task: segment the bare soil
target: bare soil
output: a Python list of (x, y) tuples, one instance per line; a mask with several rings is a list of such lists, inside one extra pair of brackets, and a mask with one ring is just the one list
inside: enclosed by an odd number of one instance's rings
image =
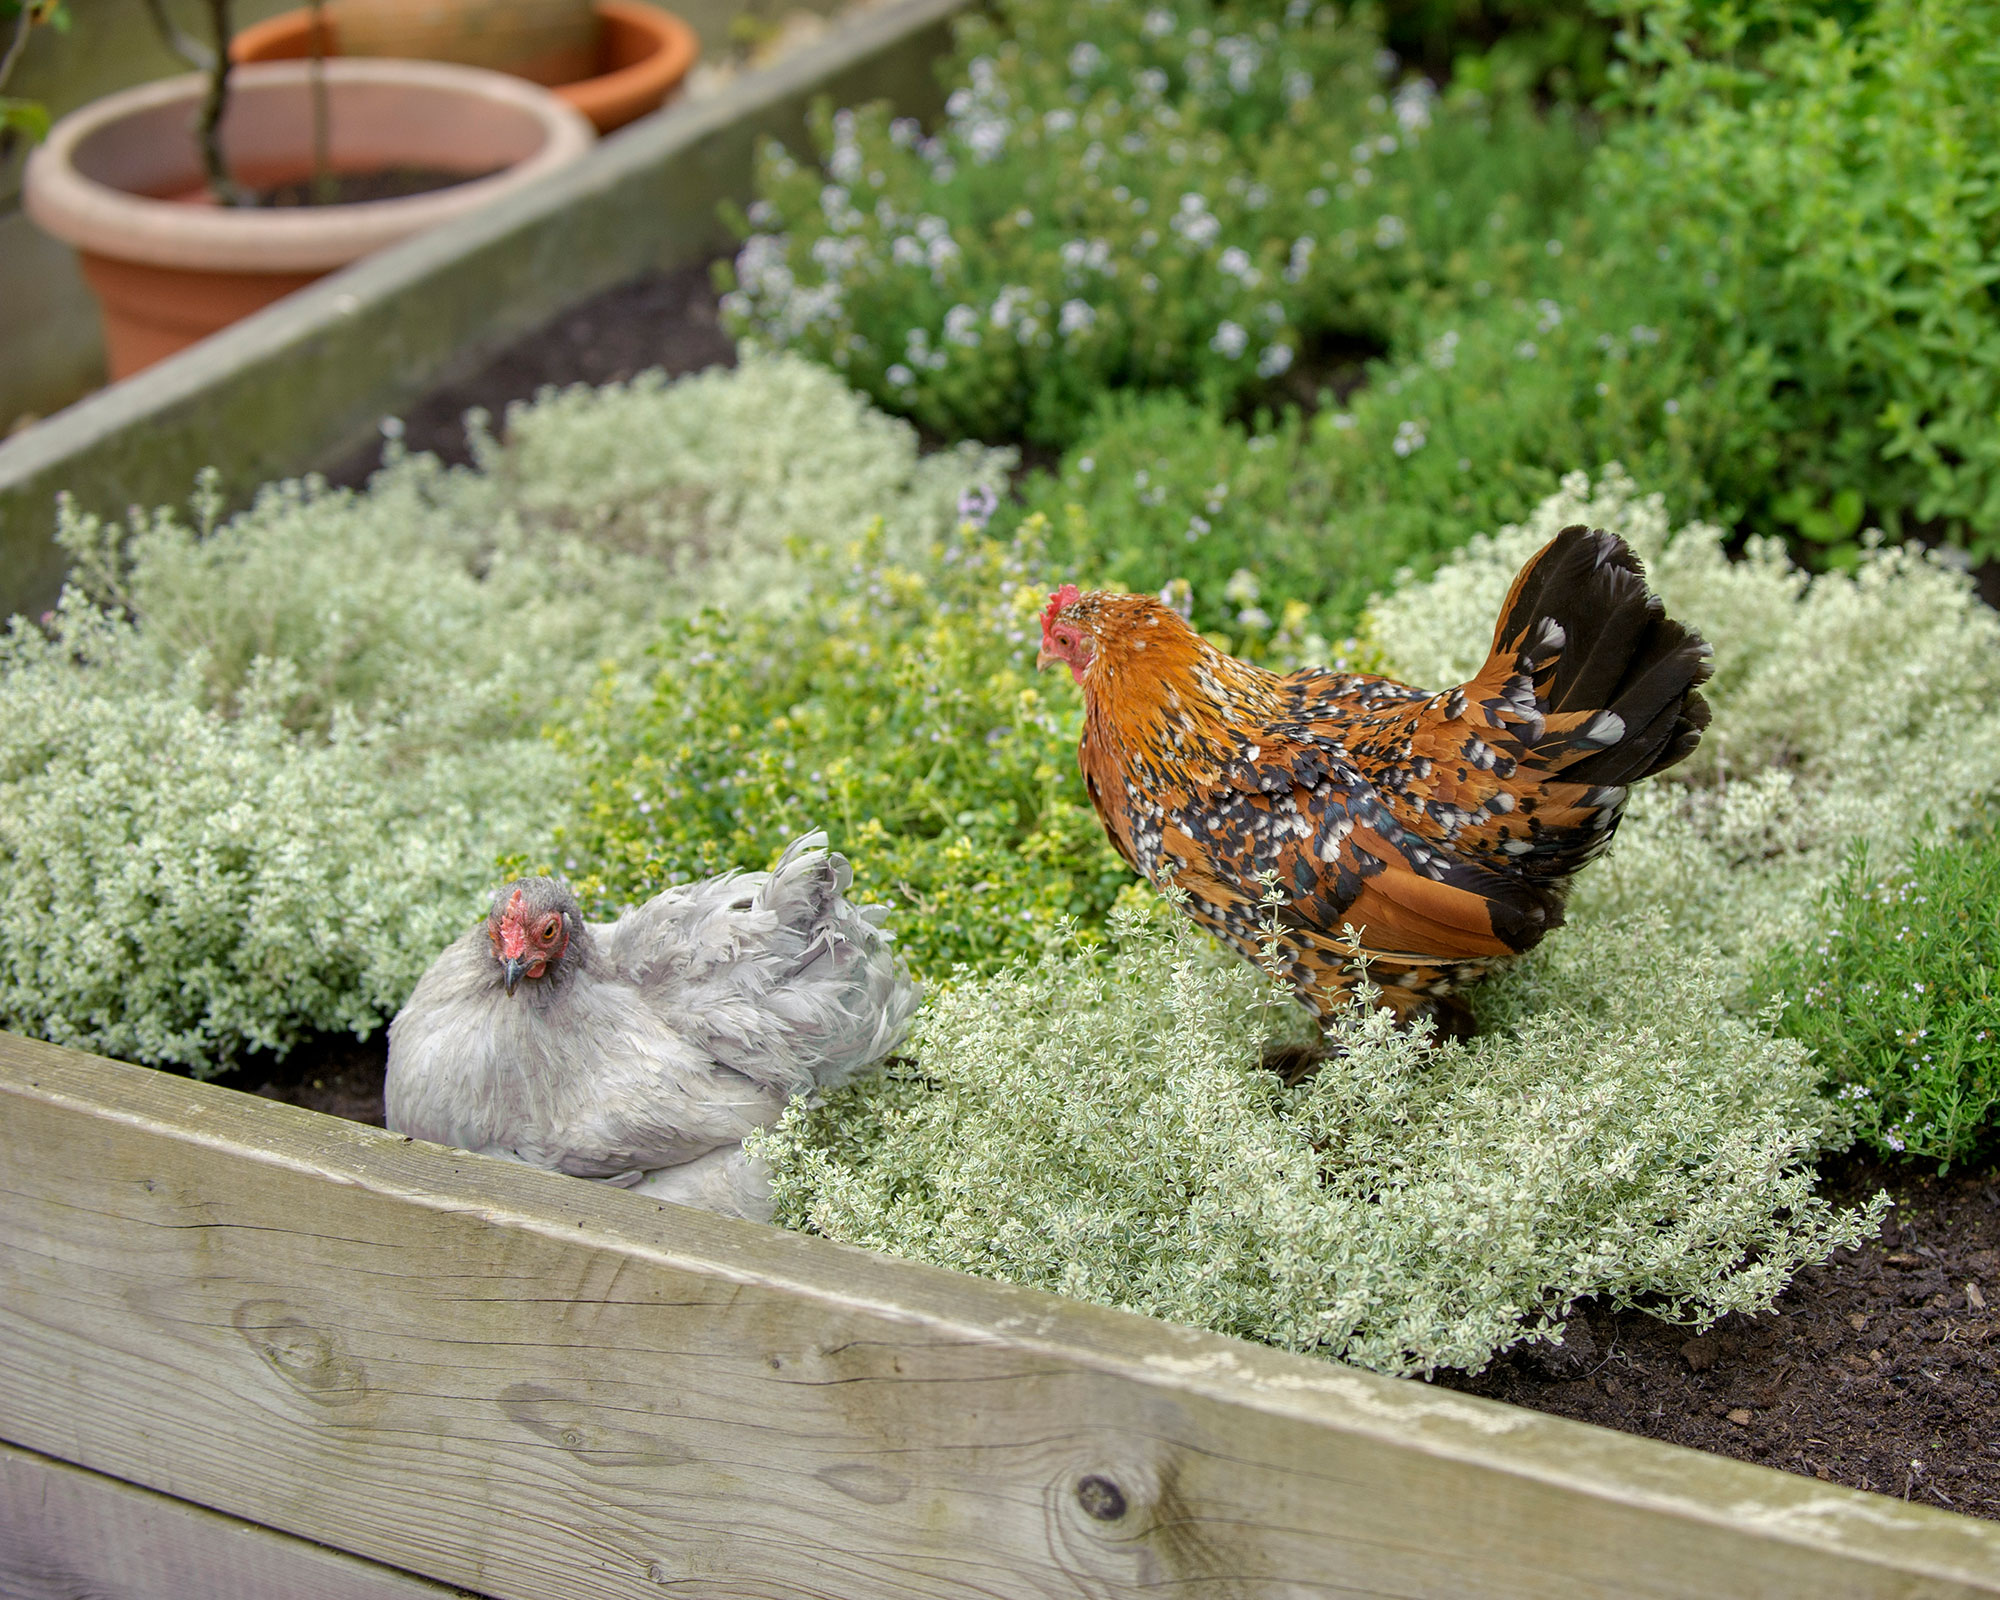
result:
[[(722, 327), (709, 264), (644, 275), (594, 297), (508, 347), (470, 376), (435, 390), (410, 408), (400, 420), (400, 441), (409, 452), (431, 452), (452, 465), (471, 461), (462, 417), (475, 407), (490, 414), (497, 432), (510, 402), (531, 400), (543, 387), (624, 382), (651, 368), (676, 376), (735, 363), (735, 345)], [(328, 465), (325, 476), (336, 485), (362, 487), (379, 464), (382, 445), (377, 443)]]
[(1886, 1189), (1896, 1202), (1881, 1239), (1802, 1272), (1769, 1315), (1729, 1318), (1702, 1336), (1633, 1311), (1588, 1310), (1559, 1349), (1519, 1350), (1476, 1375), (1440, 1375), (1439, 1383), (1542, 1411), (1982, 1517), (2000, 1517), (2000, 1318), (2000, 1182), (1990, 1170), (1949, 1174), (1853, 1156), (1822, 1161), (1822, 1190), (1849, 1202)]
[(305, 178), (280, 184), (254, 193), (253, 204), (266, 208), (290, 208), (359, 203), (401, 198), (448, 189), (492, 174), (431, 167), (400, 166), (365, 172), (327, 174), (323, 179)]

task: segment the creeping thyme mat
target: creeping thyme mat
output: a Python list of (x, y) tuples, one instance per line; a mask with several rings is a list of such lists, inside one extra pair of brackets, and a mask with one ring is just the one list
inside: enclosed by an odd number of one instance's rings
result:
[(59, 609), (41, 625), (18, 617), (0, 635), (0, 1025), (77, 1047), (213, 1075), (250, 1052), (281, 1052), (313, 1032), (368, 1033), (392, 1016), (429, 960), (476, 915), (509, 853), (545, 853), (577, 784), (568, 759), (541, 727), (641, 660), (669, 619), (713, 603), (749, 616), (798, 604), (809, 584), (801, 551), (870, 533), (887, 552), (929, 547), (952, 523), (963, 494), (1004, 480), (1012, 457), (971, 446), (921, 457), (913, 428), (876, 412), (823, 368), (781, 356), (685, 380), (552, 392), (507, 417), (507, 440), (480, 439), (478, 469), (447, 470), (432, 456), (397, 457), (358, 495), (309, 481), (269, 486), (249, 511), (225, 520), (212, 490), (122, 526), (66, 511), (61, 534), (76, 567)]
[(1264, 1045), (1297, 1041), (1299, 1012), (1160, 906), (1140, 903), (1114, 914), (1110, 957), (1079, 949), (944, 991), (923, 1014), (908, 1071), (832, 1095), (821, 1111), (797, 1104), (760, 1147), (774, 1166), (779, 1221), (844, 1241), (1400, 1374), (1482, 1366), (1499, 1350), (1553, 1331), (1584, 1294), (1704, 1324), (1727, 1311), (1766, 1308), (1799, 1266), (1872, 1233), (1880, 1203), (1840, 1212), (1813, 1194), (1812, 1154), (1841, 1130), (1802, 1048), (1727, 1010), (1728, 976), (1714, 954), (1687, 950), (1658, 918), (1629, 919), (1564, 942), (1544, 965), (1543, 1003), (1509, 1030), (1431, 1049), (1376, 1012), (1334, 1026), (1335, 1053), (1294, 1090), (1261, 1064)]

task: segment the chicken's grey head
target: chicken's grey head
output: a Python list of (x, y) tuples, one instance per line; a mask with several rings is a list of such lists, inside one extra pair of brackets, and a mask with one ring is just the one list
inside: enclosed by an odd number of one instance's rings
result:
[(487, 922), (487, 932), (507, 993), (512, 996), (522, 979), (539, 982), (560, 972), (573, 940), (577, 938), (583, 924), (571, 887), (559, 879), (539, 877), (510, 882), (496, 892)]

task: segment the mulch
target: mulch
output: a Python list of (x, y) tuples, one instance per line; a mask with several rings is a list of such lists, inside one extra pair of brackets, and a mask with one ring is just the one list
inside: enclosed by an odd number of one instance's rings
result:
[[(1937, 1175), (1921, 1165), (1889, 1166), (1856, 1154), (1822, 1161), (1823, 1190), (1850, 1203), (1885, 1188), (1896, 1202), (1880, 1239), (1800, 1274), (1769, 1315), (1729, 1318), (1700, 1336), (1636, 1312), (1588, 1305), (1572, 1316), (1566, 1343), (1516, 1351), (1477, 1374), (1439, 1374), (1438, 1384), (1565, 1417), (1982, 1517), (2000, 1518), (2000, 1180), (1988, 1169)], [(404, 444), (459, 463), (469, 459), (461, 416), (476, 405), (495, 416), (549, 384), (621, 382), (652, 366), (676, 375), (734, 361), (705, 266), (646, 276), (584, 304), (505, 351), (476, 373), (425, 398), (402, 419)], [(380, 1126), (385, 1047), (380, 1037), (365, 1044), (337, 1037), (314, 1040), (281, 1063), (254, 1063), (223, 1081), (254, 1093)], [(379, 446), (334, 464), (331, 481), (360, 486), (377, 464)], [(1981, 587), (2000, 592), (1991, 564)]]

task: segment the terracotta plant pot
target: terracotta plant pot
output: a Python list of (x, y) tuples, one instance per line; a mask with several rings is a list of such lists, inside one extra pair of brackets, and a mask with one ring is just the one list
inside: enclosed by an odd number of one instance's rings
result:
[[(559, 96), (591, 119), (600, 134), (609, 132), (653, 110), (678, 86), (699, 56), (699, 41), (691, 28), (676, 15), (636, 0), (596, 0), (595, 13), (599, 25), (591, 74), (554, 87)], [(306, 58), (311, 52), (311, 12), (303, 9), (280, 14), (239, 32), (232, 49), (236, 60), (244, 63)], [(326, 54), (340, 55), (344, 37), (339, 24), (328, 18)]]
[(448, 61), (506, 72), (549, 86), (588, 76), (593, 69), (598, 28), (590, 0), (328, 0), (327, 19), (345, 42), (346, 55)]
[[(584, 117), (549, 93), (514, 77), (456, 65), (411, 61), (338, 60), (326, 62), (330, 167), (342, 175), (413, 166), (479, 175), (452, 187), (396, 199), (277, 209), (219, 207), (208, 196), (192, 129), (206, 84), (196, 75), (155, 82), (99, 100), (62, 119), (30, 157), (24, 179), (24, 207), (43, 230), (76, 247), (103, 314), (111, 377), (125, 377), (359, 257), (511, 193), (585, 154), (594, 137)], [(283, 62), (238, 69), (223, 130), (224, 152), (236, 181), (254, 189), (308, 178), (314, 165), (308, 64)]]

